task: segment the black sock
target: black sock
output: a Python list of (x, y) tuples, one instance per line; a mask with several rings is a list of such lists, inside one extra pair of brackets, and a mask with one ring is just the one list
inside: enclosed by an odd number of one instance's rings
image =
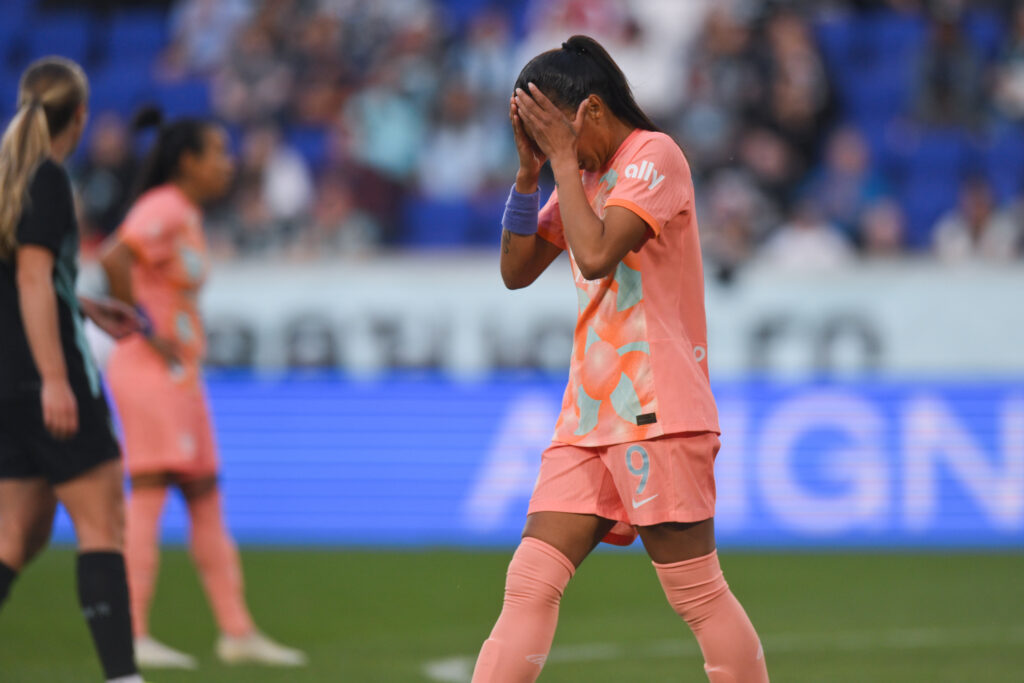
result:
[(111, 679), (136, 674), (128, 591), (123, 555), (118, 552), (85, 552), (78, 555), (77, 572), (79, 600), (107, 679)]
[(19, 573), (1, 561), (0, 563), (0, 606), (1, 608), (8, 595), (11, 586)]

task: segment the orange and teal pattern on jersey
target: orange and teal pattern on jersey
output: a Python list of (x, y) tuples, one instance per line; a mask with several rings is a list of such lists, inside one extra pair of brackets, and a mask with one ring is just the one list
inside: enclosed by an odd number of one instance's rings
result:
[[(708, 377), (706, 328), (702, 266), (690, 171), (683, 153), (671, 138), (661, 133), (638, 130), (628, 136), (602, 171), (582, 174), (584, 187), (595, 213), (603, 218), (608, 206), (621, 206), (633, 212), (648, 225), (647, 239), (620, 262), (613, 273), (596, 281), (583, 279), (574, 258), (570, 259), (579, 303), (569, 380), (555, 434), (555, 441), (585, 446), (603, 446), (685, 432), (718, 432), (717, 412)], [(571, 253), (564, 235), (556, 190), (541, 211), (538, 235)]]

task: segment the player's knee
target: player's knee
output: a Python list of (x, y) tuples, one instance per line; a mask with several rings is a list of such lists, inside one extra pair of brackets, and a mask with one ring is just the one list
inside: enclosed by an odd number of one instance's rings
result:
[(45, 548), (49, 541), (51, 535), (53, 519), (52, 515), (44, 519), (37, 520), (31, 526), (25, 539), (25, 552), (24, 563), (27, 564)]
[(19, 572), (27, 561), (27, 546), (20, 529), (16, 529), (11, 522), (0, 523), (0, 562)]
[(543, 541), (527, 537), (518, 548), (509, 566), (506, 579), (505, 596), (506, 603), (527, 606), (534, 606), (544, 608), (557, 607), (566, 586), (574, 573), (574, 566), (561, 552)]
[(714, 613), (717, 603), (731, 595), (717, 559), (717, 552), (702, 557), (670, 564), (655, 564), (656, 571), (666, 597), (673, 609), (692, 627), (697, 626)]
[(52, 522), (52, 515), (42, 519), (11, 514), (0, 518), (0, 561), (14, 569), (19, 571), (27, 564), (44, 548), (48, 541)]
[(122, 551), (124, 542), (125, 515), (123, 502), (120, 498), (116, 500), (107, 500), (87, 510), (81, 510), (71, 513), (72, 521), (75, 528), (80, 551), (103, 550), (111, 550)]

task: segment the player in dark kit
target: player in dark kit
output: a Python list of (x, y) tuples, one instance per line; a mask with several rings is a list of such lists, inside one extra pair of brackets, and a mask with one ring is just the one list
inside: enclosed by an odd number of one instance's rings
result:
[(52, 57), (34, 62), (23, 75), (19, 87), (17, 112), (0, 141), (0, 424), (0, 606), (19, 571), (46, 545), (58, 499), (73, 520), (78, 543), (77, 576), (79, 600), (108, 682), (141, 683), (134, 659), (128, 593), (123, 556), (123, 497), (120, 459), (98, 373), (85, 342), (82, 323), (84, 313), (115, 337), (135, 331), (137, 321), (131, 309), (114, 303), (78, 299), (75, 292), (79, 241), (69, 177), (61, 164), (78, 145), (87, 117), (88, 84), (81, 67), (67, 59)]

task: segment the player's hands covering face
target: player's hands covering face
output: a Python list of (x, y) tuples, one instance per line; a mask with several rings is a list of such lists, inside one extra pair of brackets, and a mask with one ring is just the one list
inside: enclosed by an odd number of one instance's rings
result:
[(585, 111), (589, 100), (585, 99), (581, 102), (574, 116), (571, 120), (534, 85), (529, 83), (529, 93), (517, 88), (513, 101), (519, 117), (522, 121), (526, 132), (543, 154), (553, 160), (558, 157), (571, 155), (575, 160), (577, 139), (583, 124)]
[(510, 110), (509, 115), (513, 130), (515, 143), (519, 159), (520, 169), (535, 181), (539, 175), (541, 167), (547, 158), (531, 138), (525, 129), (521, 116), (519, 115), (515, 96), (510, 101)]

